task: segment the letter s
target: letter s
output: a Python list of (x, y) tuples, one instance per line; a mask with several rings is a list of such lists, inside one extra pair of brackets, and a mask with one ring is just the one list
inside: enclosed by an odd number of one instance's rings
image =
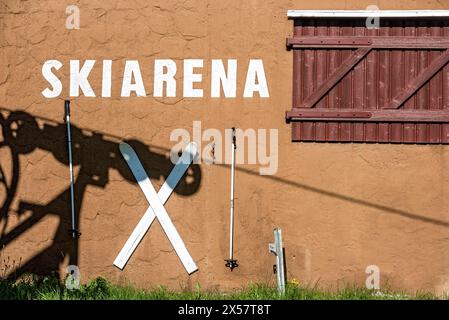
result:
[(42, 67), (42, 74), (47, 81), (49, 82), (52, 87), (52, 91), (48, 88), (42, 91), (42, 95), (47, 98), (53, 98), (58, 97), (61, 93), (62, 89), (62, 85), (61, 81), (57, 78), (57, 76), (53, 74), (52, 69), (53, 68), (57, 69), (58, 70), (62, 67), (62, 63), (60, 61), (56, 60), (46, 60)]

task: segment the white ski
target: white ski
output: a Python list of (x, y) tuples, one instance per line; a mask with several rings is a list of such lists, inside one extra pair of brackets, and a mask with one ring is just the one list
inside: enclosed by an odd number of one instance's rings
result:
[(158, 218), (164, 231), (169, 239), (185, 268), (189, 274), (198, 269), (187, 250), (182, 240), (163, 206), (169, 198), (174, 189), (197, 154), (197, 148), (195, 143), (189, 143), (170, 174), (157, 194), (135, 152), (129, 144), (123, 143), (120, 146), (120, 150), (127, 163), (145, 195), (150, 205), (115, 260), (113, 264), (122, 270), (156, 217)]

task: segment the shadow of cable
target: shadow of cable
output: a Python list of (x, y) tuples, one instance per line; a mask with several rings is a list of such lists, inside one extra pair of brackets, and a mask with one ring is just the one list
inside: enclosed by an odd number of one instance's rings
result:
[[(32, 152), (37, 149), (48, 151), (61, 163), (68, 167), (68, 156), (65, 124), (34, 116), (24, 111), (12, 111), (2, 108), (0, 111), (6, 111), (7, 116), (0, 112), (0, 122), (3, 141), (0, 141), (1, 154), (10, 154), (0, 158), (0, 220), (2, 227), (0, 231), (0, 252), (43, 219), (49, 215), (58, 217), (59, 222), (51, 243), (22, 265), (10, 271), (10, 275), (19, 276), (24, 273), (32, 273), (40, 275), (46, 275), (57, 272), (63, 260), (68, 256), (69, 264), (78, 265), (79, 241), (71, 237), (70, 186), (45, 204), (28, 201), (25, 194), (18, 202), (18, 209), (13, 210), (11, 206), (18, 193), (18, 187), (21, 174), (19, 163), (19, 158)], [(110, 169), (115, 169), (128, 182), (137, 184), (130, 170), (119, 151), (121, 139), (104, 133), (80, 128), (72, 124), (71, 128), (72, 136), (73, 165), (79, 167), (74, 182), (75, 206), (75, 229), (79, 229), (79, 222), (82, 216), (82, 205), (88, 186), (103, 188), (110, 182), (109, 173)], [(151, 179), (166, 179), (174, 166), (164, 151), (137, 140), (126, 140), (138, 154), (143, 166), (147, 170)], [(178, 195), (191, 196), (199, 190), (201, 182), (201, 168), (197, 165), (191, 165), (174, 190)], [(9, 215), (13, 213), (23, 217), (26, 212), (28, 217), (12, 228), (8, 227)], [(4, 167), (11, 168), (9, 172), (4, 171)], [(6, 157), (10, 163), (5, 166)], [(42, 187), (51, 188), (50, 184)], [(70, 176), (67, 170), (67, 181)]]
[[(397, 215), (405, 218), (417, 220), (423, 222), (432, 224), (443, 227), (449, 227), (449, 222), (432, 218), (430, 218), (420, 215), (384, 205), (375, 203), (330, 191), (325, 190), (283, 178), (265, 175), (261, 175), (257, 172), (248, 169), (236, 167), (236, 170), (248, 174), (258, 176), (262, 179), (267, 179), (279, 183), (302, 189), (306, 191), (321, 194), (321, 195), (353, 203)], [(222, 164), (215, 164), (223, 167), (230, 168), (230, 165)]]

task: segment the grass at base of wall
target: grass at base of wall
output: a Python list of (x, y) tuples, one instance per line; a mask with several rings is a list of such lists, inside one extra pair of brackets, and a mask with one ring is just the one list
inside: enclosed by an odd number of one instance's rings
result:
[(285, 295), (279, 295), (274, 287), (264, 284), (251, 284), (244, 288), (227, 293), (202, 291), (197, 283), (194, 292), (175, 292), (159, 286), (151, 290), (137, 289), (131, 286), (117, 286), (102, 278), (95, 279), (77, 289), (70, 290), (55, 278), (39, 278), (30, 275), (27, 280), (13, 281), (4, 280), (0, 282), (0, 299), (5, 300), (89, 300), (220, 300), (224, 299), (237, 300), (273, 300), (277, 299), (296, 300), (379, 300), (439, 299), (428, 293), (419, 293), (411, 295), (389, 292), (382, 292), (349, 286), (336, 292), (326, 291), (315, 288), (303, 287), (295, 283), (288, 283)]

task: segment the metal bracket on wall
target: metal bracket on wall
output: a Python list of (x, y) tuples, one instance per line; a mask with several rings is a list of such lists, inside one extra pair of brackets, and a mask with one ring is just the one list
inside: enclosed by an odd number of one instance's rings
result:
[(285, 294), (285, 272), (284, 255), (282, 241), (282, 233), (280, 228), (275, 228), (274, 233), (275, 243), (269, 243), (269, 252), (273, 253), (276, 257), (276, 266), (272, 269), (276, 272), (278, 292), (281, 294)]

